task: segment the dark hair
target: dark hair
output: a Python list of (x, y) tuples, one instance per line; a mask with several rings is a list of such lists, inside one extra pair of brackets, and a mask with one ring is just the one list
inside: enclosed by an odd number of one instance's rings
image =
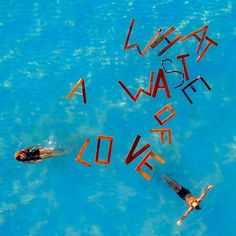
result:
[(14, 158), (18, 161), (21, 161), (21, 157), (22, 156), (18, 155)]
[(195, 208), (196, 210), (200, 210), (201, 209), (199, 205), (198, 204)]
[(24, 162), (25, 161), (25, 157), (23, 157), (22, 158), (21, 153), (18, 153), (15, 158), (17, 161), (23, 161)]

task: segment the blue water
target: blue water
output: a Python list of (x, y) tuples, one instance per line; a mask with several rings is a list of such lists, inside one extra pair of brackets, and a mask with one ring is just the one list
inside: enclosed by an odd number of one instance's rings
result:
[[(235, 71), (236, 57), (235, 42), (236, 32), (235, 1), (97, 1), (66, 1), (62, 0), (50, 1), (5, 1), (0, 3), (0, 118), (1, 122), (0, 153), (1, 162), (0, 175), (0, 235), (65, 235), (69, 236), (86, 235), (151, 235), (165, 236), (194, 235), (236, 235), (235, 224), (236, 204), (235, 175), (236, 152), (235, 117)], [(171, 58), (173, 63), (166, 63), (166, 68), (182, 70), (181, 62), (175, 56), (190, 52), (190, 56), (186, 59), (190, 80), (201, 74), (213, 90), (209, 91), (200, 83), (196, 85), (197, 93), (189, 92), (193, 101), (192, 106), (186, 99), (180, 89), (174, 89), (180, 78), (174, 74), (166, 74), (171, 96), (169, 100), (163, 91), (159, 91), (155, 99), (142, 94), (135, 104), (119, 85), (118, 80), (122, 81), (134, 94), (140, 86), (148, 89), (150, 72), (154, 71), (156, 77), (162, 59)], [(136, 19), (129, 43), (139, 43), (142, 50), (160, 27), (166, 30), (174, 24), (176, 31), (168, 38), (172, 39), (178, 33), (185, 35), (205, 25), (209, 26), (207, 35), (218, 43), (218, 47), (212, 46), (200, 62), (196, 62), (196, 52), (197, 42), (193, 37), (183, 42), (179, 41), (161, 56), (157, 56), (158, 51), (164, 46), (164, 42), (155, 49), (151, 49), (141, 58), (135, 48), (124, 52), (123, 47), (129, 25), (132, 18)], [(192, 191), (197, 197), (210, 182), (214, 187), (201, 203), (202, 210), (192, 212), (180, 227), (175, 224), (188, 207), (161, 179), (161, 174), (166, 174)], [(137, 134), (141, 135), (141, 142), (138, 147), (150, 142), (152, 150), (167, 162), (163, 165), (154, 160), (149, 161), (155, 168), (154, 172), (144, 168), (152, 177), (150, 181), (146, 181), (135, 169), (144, 154), (128, 165), (124, 161)], [(62, 147), (68, 150), (67, 156), (48, 159), (36, 165), (28, 165), (15, 161), (14, 156), (15, 151), (37, 143), (49, 148)], [(158, 135), (150, 133), (150, 129), (162, 128), (152, 116), (166, 104), (171, 104), (177, 115), (162, 127), (172, 129), (172, 144), (161, 144)], [(113, 136), (114, 140), (110, 165), (94, 164), (95, 153), (98, 134)], [(75, 95), (69, 101), (65, 98), (69, 91), (81, 77), (85, 80), (88, 104), (83, 105), (81, 96)], [(91, 140), (82, 158), (92, 164), (91, 169), (74, 160), (87, 137)], [(101, 145), (101, 160), (106, 153), (106, 143), (104, 141)]]

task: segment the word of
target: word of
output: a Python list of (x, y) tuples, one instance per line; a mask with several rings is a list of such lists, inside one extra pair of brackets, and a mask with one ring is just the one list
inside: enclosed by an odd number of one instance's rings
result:
[[(154, 117), (161, 126), (163, 125), (176, 115), (176, 113), (174, 109), (172, 108), (170, 104), (168, 104), (165, 106), (160, 110), (154, 114)], [(155, 132), (160, 133), (161, 143), (164, 144), (164, 134), (167, 133), (168, 137), (168, 144), (172, 144), (172, 132), (170, 128), (166, 128), (168, 129), (153, 129), (149, 131), (153, 133)], [(168, 109), (171, 113), (163, 120), (162, 120), (159, 118), (163, 113), (167, 111)]]

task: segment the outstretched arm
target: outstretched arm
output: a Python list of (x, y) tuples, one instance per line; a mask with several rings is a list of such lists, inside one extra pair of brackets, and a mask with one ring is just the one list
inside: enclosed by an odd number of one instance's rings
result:
[(181, 219), (176, 222), (178, 223), (176, 224), (181, 225), (182, 222), (188, 215), (193, 209), (193, 207), (189, 207), (188, 209), (181, 218)]
[(49, 153), (42, 153), (44, 154), (40, 154), (40, 158), (43, 159), (49, 158), (52, 157), (61, 156), (65, 154), (61, 154)]
[(202, 200), (208, 192), (209, 190), (213, 188), (213, 186), (212, 185), (208, 185), (208, 186), (198, 199), (198, 202), (202, 201)]
[(35, 161), (26, 161), (23, 163), (32, 164), (36, 164), (42, 161), (43, 160), (37, 160)]

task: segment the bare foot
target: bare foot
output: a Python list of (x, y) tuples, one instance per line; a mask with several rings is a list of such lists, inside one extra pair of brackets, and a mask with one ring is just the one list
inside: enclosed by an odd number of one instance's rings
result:
[(177, 220), (177, 225), (181, 225), (182, 223), (182, 221), (180, 219), (178, 222)]
[(213, 187), (213, 185), (209, 185), (208, 188), (208, 189), (212, 189)]

